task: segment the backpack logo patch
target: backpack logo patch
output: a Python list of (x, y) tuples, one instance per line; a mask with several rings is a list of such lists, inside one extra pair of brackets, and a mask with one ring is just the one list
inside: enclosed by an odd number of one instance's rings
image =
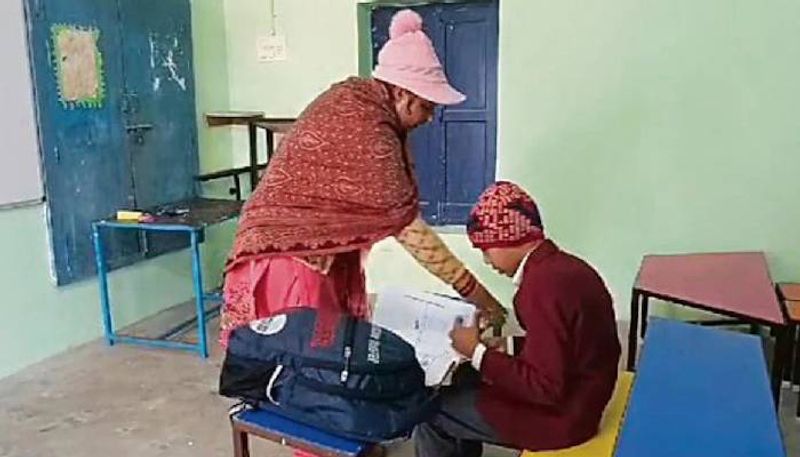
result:
[(251, 321), (249, 325), (252, 330), (258, 334), (268, 336), (276, 334), (283, 330), (287, 321), (287, 316), (284, 314), (279, 315), (268, 318)]

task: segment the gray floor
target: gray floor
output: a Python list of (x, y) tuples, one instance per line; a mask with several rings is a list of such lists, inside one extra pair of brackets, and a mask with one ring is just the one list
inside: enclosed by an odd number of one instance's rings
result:
[[(205, 362), (194, 354), (120, 346), (110, 348), (98, 341), (52, 358), (15, 375), (0, 381), (0, 457), (96, 457), (119, 456), (156, 457), (232, 457), (231, 440), (227, 412), (231, 402), (216, 393), (222, 354), (215, 343), (211, 359)], [(289, 457), (292, 451), (257, 439), (252, 445), (253, 456)], [(391, 457), (412, 456), (413, 452), (407, 443), (389, 451)], [(517, 455), (501, 449), (490, 449), (485, 454), (491, 457), (504, 457)], [(149, 332), (160, 326), (160, 320), (136, 326)], [(209, 324), (209, 329), (217, 327), (215, 320)]]
[[(108, 348), (99, 341), (48, 360), (0, 382), (0, 456), (29, 457), (104, 457), (108, 456), (177, 457), (232, 456), (226, 411), (230, 403), (215, 393), (221, 355), (217, 348), (209, 361), (202, 361), (194, 354), (134, 348), (127, 346)], [(792, 417), (798, 396), (786, 389), (782, 410), (782, 422), (789, 456), (800, 456), (800, 423)], [(253, 456), (291, 456), (290, 450), (262, 442), (254, 442)], [(411, 456), (413, 453), (407, 444), (390, 451), (390, 456)], [(504, 450), (490, 448), (485, 455), (494, 457), (515, 455)]]

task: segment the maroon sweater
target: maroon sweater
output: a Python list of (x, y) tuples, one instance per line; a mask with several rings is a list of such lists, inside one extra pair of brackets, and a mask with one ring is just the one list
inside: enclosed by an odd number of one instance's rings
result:
[(558, 249), (554, 243), (546, 241), (529, 256), (524, 268), (521, 283), (514, 299), (514, 306), (518, 321), (526, 331), (526, 337), (515, 343), (515, 356), (510, 356), (491, 350), (486, 352), (481, 365), (482, 384), (478, 407), (483, 417), (507, 443), (532, 451), (565, 448), (585, 442), (595, 435), (605, 407), (611, 396), (616, 382), (620, 349), (611, 297), (602, 280), (593, 268), (583, 261)]

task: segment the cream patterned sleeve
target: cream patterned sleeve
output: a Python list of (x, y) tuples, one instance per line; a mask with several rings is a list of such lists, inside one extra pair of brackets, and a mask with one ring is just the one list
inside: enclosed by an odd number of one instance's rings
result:
[(395, 237), (399, 242), (415, 259), (422, 266), (431, 273), (455, 289), (458, 294), (479, 307), (493, 324), (502, 323), (502, 317), (505, 313), (499, 303), (484, 287), (459, 259), (452, 253), (439, 236), (428, 224), (418, 217)]

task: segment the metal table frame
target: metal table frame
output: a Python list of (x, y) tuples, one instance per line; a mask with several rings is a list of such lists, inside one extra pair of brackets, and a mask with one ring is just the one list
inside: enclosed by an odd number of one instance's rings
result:
[[(196, 220), (164, 219), (151, 222), (134, 222), (111, 220), (96, 221), (92, 225), (92, 233), (99, 284), (100, 300), (105, 339), (108, 344), (124, 343), (154, 348), (174, 349), (195, 352), (205, 359), (209, 356), (209, 351), (206, 324), (207, 320), (218, 315), (222, 300), (221, 292), (206, 293), (204, 288), (200, 250), (203, 232), (208, 225), (236, 217), (232, 214), (225, 214), (210, 221), (202, 222)], [(104, 254), (103, 230), (128, 230), (177, 233), (185, 233), (189, 236), (190, 246), (195, 306), (195, 317), (176, 326), (154, 338), (139, 337), (118, 334), (114, 325), (108, 280), (109, 267)], [(196, 324), (198, 331), (198, 343), (193, 343), (172, 340), (176, 337), (184, 333)], [(206, 310), (206, 302), (217, 302), (211, 309)], [(205, 202), (215, 203), (207, 198)]]
[[(234, 179), (234, 187), (229, 190), (238, 200), (242, 200), (242, 191), (240, 175), (245, 173), (249, 174), (250, 188), (251, 192), (255, 190), (259, 181), (259, 172), (266, 168), (267, 164), (275, 152), (275, 135), (288, 133), (296, 119), (290, 118), (266, 118), (263, 112), (251, 111), (232, 111), (225, 112), (206, 113), (206, 119), (208, 127), (231, 126), (246, 126), (248, 131), (249, 149), (249, 162), (248, 166), (226, 169), (200, 175), (196, 178), (202, 182), (230, 177)], [(257, 139), (258, 129), (264, 130), (266, 143), (266, 162), (262, 164), (258, 163), (258, 143)]]

